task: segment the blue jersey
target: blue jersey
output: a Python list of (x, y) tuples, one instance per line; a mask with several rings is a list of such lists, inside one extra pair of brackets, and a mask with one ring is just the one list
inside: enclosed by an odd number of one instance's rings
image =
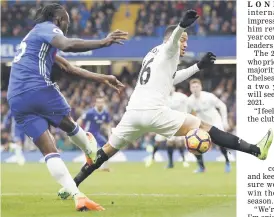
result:
[(110, 122), (110, 120), (109, 113), (105, 110), (104, 110), (100, 112), (95, 108), (92, 108), (88, 110), (82, 117), (85, 127), (85, 131), (91, 132), (93, 134), (100, 134), (100, 129), (102, 124), (105, 124)]
[(7, 97), (9, 99), (24, 92), (35, 89), (39, 89), (50, 86), (54, 85), (50, 79), (51, 70), (55, 60), (55, 56), (58, 48), (54, 48), (50, 43), (55, 36), (63, 33), (56, 25), (51, 22), (42, 22), (44, 23), (37, 24), (27, 35), (22, 41), (17, 52), (12, 64)]

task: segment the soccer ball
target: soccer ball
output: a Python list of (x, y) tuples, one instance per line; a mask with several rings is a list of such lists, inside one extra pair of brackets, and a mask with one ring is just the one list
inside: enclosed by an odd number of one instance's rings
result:
[(185, 138), (185, 143), (188, 150), (190, 152), (196, 155), (200, 155), (208, 151), (212, 145), (210, 136), (209, 135), (206, 131), (199, 129), (195, 129), (188, 132)]

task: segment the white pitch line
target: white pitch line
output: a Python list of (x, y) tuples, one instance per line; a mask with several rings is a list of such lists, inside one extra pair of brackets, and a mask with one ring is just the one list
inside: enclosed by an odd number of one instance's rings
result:
[[(186, 195), (174, 194), (147, 194), (129, 193), (94, 193), (92, 194), (87, 194), (85, 195), (92, 196), (120, 196), (139, 197), (186, 197), (190, 198), (207, 197), (236, 197), (236, 195), (230, 194), (231, 195), (221, 194), (202, 194), (190, 195), (184, 194)], [(57, 196), (57, 192), (56, 194), (52, 193), (2, 193), (0, 196)]]

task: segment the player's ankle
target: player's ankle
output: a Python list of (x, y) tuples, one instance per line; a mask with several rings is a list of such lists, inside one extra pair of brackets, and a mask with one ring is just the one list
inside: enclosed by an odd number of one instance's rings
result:
[(260, 148), (258, 146), (254, 145), (250, 145), (250, 154), (251, 154), (255, 156), (257, 156), (261, 154)]

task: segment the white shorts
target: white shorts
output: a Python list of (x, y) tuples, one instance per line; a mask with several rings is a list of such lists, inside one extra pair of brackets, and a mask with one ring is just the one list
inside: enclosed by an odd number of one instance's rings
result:
[(109, 140), (110, 143), (114, 148), (119, 149), (141, 137), (144, 133), (152, 132), (156, 133), (168, 138), (172, 137), (180, 128), (183, 124), (187, 115), (189, 114), (173, 110), (168, 107), (163, 107), (163, 108), (152, 110), (130, 110), (126, 111), (122, 118), (120, 122), (116, 127), (112, 129), (112, 134)]

